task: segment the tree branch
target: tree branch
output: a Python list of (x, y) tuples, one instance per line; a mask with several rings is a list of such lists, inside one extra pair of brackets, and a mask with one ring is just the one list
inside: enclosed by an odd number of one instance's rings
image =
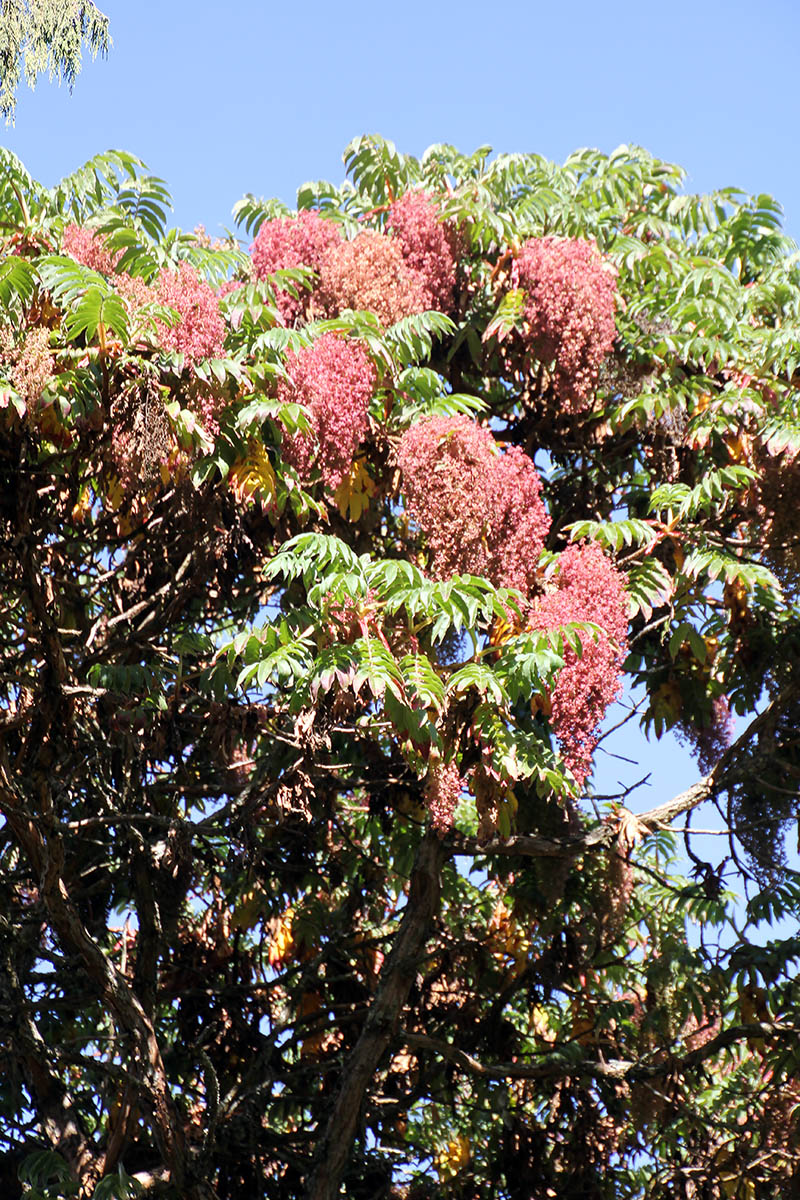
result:
[[(768, 704), (764, 711), (754, 718), (743, 732), (723, 753), (711, 772), (668, 801), (636, 816), (639, 824), (649, 832), (668, 827), (676, 817), (692, 810), (721, 791), (735, 772), (741, 754), (775, 714), (794, 699), (797, 688), (789, 687)], [(580, 835), (557, 838), (546, 838), (533, 834), (516, 835), (505, 839), (497, 837), (483, 843), (456, 833), (448, 836), (447, 845), (454, 853), (473, 856), (498, 855), (522, 857), (572, 859), (594, 848), (611, 845), (617, 836), (617, 828), (613, 822), (605, 822)]]
[(29, 1088), (36, 1101), (43, 1131), (54, 1149), (64, 1157), (75, 1177), (83, 1185), (96, 1183), (100, 1176), (96, 1168), (94, 1148), (83, 1127), (80, 1112), (72, 1096), (50, 1062), (51, 1053), (33, 1017), (18, 975), (10, 926), (0, 915), (0, 931), (4, 945), (3, 966), (9, 1006), (13, 1006), (12, 1028), (9, 1051), (19, 1060)]
[(518, 1079), (563, 1079), (573, 1077), (638, 1082), (689, 1071), (727, 1047), (744, 1039), (785, 1037), (794, 1043), (800, 1031), (796, 1025), (770, 1022), (761, 1022), (732, 1026), (682, 1057), (667, 1055), (659, 1062), (645, 1063), (635, 1060), (582, 1057), (577, 1060), (565, 1053), (549, 1053), (538, 1063), (521, 1062), (486, 1064), (450, 1043), (419, 1034), (404, 1031), (403, 1040), (410, 1050), (427, 1050), (442, 1057), (466, 1073), (493, 1080)]
[(442, 867), (445, 856), (444, 846), (436, 833), (428, 832), (420, 843), (410, 880), (408, 901), (391, 951), (384, 964), (377, 993), (368, 1013), (363, 1030), (344, 1067), (342, 1081), (326, 1128), (318, 1147), (315, 1166), (307, 1185), (306, 1200), (331, 1200), (339, 1195), (339, 1186), (349, 1158), (359, 1119), (363, 1099), (381, 1058), (390, 1045), (399, 1016), (406, 1002), (439, 905)]

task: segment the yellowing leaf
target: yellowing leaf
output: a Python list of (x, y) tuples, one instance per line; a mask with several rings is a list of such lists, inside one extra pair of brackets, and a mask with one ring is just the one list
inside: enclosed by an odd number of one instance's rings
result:
[(596, 1043), (594, 1007), (586, 998), (574, 997), (571, 1002), (571, 1015), (572, 1019), (570, 1037), (581, 1046), (592, 1045)]
[(87, 485), (83, 485), (80, 491), (78, 500), (72, 509), (71, 518), (75, 524), (83, 524), (83, 523), (91, 511), (92, 503), (92, 493), (91, 488)]
[(731, 459), (735, 463), (750, 463), (751, 459), (751, 448), (750, 441), (744, 433), (736, 435), (731, 434), (727, 435), (723, 438)]
[(636, 815), (622, 805), (616, 812), (618, 827), (617, 839), (620, 852), (626, 856), (649, 831), (646, 826), (642, 825)]
[(254, 438), (249, 444), (245, 457), (237, 461), (230, 470), (228, 477), (229, 486), (239, 502), (245, 504), (259, 500), (263, 503), (270, 504), (274, 501), (276, 490), (276, 480), (274, 471), (270, 463), (263, 444)]
[(445, 1149), (436, 1155), (435, 1162), (441, 1180), (445, 1180), (457, 1174), (469, 1162), (471, 1155), (471, 1145), (467, 1138), (460, 1134), (449, 1143)]
[(341, 515), (353, 521), (357, 521), (368, 507), (370, 498), (375, 494), (376, 484), (367, 471), (364, 457), (355, 460), (349, 475), (344, 477), (334, 493), (334, 498)]
[(537, 1040), (548, 1043), (552, 1043), (555, 1039), (556, 1035), (551, 1026), (549, 1015), (546, 1009), (540, 1006), (535, 1006), (530, 1010), (529, 1017), (529, 1024), (531, 1031)]
[(107, 507), (112, 511), (116, 511), (122, 503), (124, 498), (124, 492), (119, 478), (115, 475), (109, 480), (105, 494), (105, 499)]
[(278, 966), (291, 957), (295, 944), (292, 928), (294, 917), (294, 910), (290, 907), (285, 912), (279, 921), (268, 950), (268, 961), (271, 966)]
[[(767, 994), (764, 988), (748, 984), (740, 990), (738, 998), (739, 1015), (743, 1024), (760, 1023), (770, 1023), (772, 1019), (767, 1004)], [(763, 1056), (766, 1051), (765, 1040), (757, 1037), (747, 1039), (749, 1047)]]

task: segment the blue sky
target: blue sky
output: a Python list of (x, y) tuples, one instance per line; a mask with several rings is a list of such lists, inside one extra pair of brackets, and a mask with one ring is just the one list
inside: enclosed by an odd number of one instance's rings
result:
[[(245, 0), (229, 5), (190, 0), (98, 0), (110, 17), (114, 46), (107, 61), (86, 62), (73, 94), (41, 81), (35, 93), (21, 89), (15, 127), (4, 130), (4, 141), (44, 183), (51, 184), (98, 151), (115, 146), (137, 154), (170, 185), (175, 201), (174, 222), (188, 229), (201, 222), (213, 234), (229, 223), (231, 207), (246, 190), (293, 202), (297, 186), (308, 178), (342, 179), (341, 151), (357, 133), (379, 132), (416, 155), (432, 142), (449, 141), (466, 151), (487, 143), (500, 151), (537, 151), (560, 161), (575, 148), (592, 144), (605, 151), (631, 141), (686, 168), (693, 191), (734, 184), (752, 192), (768, 191), (784, 204), (788, 232), (800, 240), (800, 164), (796, 150), (800, 98), (796, 67), (800, 11), (791, 1), (674, 0), (668, 5), (650, 5), (640, 0), (480, 3), (469, 0), (407, 0), (406, 4), (348, 3), (266, 4)], [(696, 767), (670, 736), (644, 752), (653, 780), (630, 803), (639, 810), (663, 801), (696, 779)], [(612, 758), (604, 750), (598, 755), (597, 787), (604, 792), (641, 777), (645, 770)], [(606, 749), (641, 758), (642, 743), (629, 726)]]
[(36, 92), (21, 91), (16, 124), (3, 138), (37, 177), (50, 184), (99, 150), (116, 147), (138, 154), (173, 189), (176, 223), (188, 228), (201, 221), (213, 233), (229, 221), (232, 204), (246, 191), (293, 200), (297, 185), (309, 178), (342, 178), (341, 150), (357, 133), (378, 132), (414, 154), (436, 141), (450, 141), (466, 152), (485, 142), (503, 151), (535, 150), (557, 160), (585, 144), (609, 151), (622, 142), (635, 142), (687, 168), (694, 191), (735, 184), (749, 191), (771, 191), (785, 206), (789, 232), (800, 239), (800, 166), (795, 150), (800, 105), (795, 67), (800, 11), (791, 0), (769, 0), (757, 6), (737, 0), (675, 0), (664, 6), (629, 0), (481, 3), (470, 0), (409, 0), (401, 5), (351, 0), (347, 6), (308, 0), (301, 4), (167, 0), (98, 0), (110, 18), (114, 46), (107, 61), (87, 62), (72, 96), (41, 81)]

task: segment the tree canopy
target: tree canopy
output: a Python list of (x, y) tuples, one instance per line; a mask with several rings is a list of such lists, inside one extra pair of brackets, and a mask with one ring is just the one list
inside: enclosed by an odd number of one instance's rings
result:
[[(533, 154), (462, 154), (443, 144), (414, 159), (378, 137), (359, 137), (345, 151), (346, 182), (301, 185), (295, 210), (248, 194), (233, 210), (242, 238), (168, 229), (169, 191), (133, 155), (109, 151), (47, 188), (6, 150), (0, 159), (0, 814), (0, 1180), (4, 1197), (332, 1198), (779, 1198), (800, 1187), (797, 937), (800, 885), (784, 844), (798, 817), (800, 265), (773, 198), (726, 188), (705, 197), (684, 192), (682, 171), (637, 147), (577, 151), (561, 167)], [(608, 708), (622, 695), (621, 715), (653, 739), (675, 730), (698, 758), (695, 784), (645, 812), (637, 794), (597, 795), (592, 766)], [(691, 828), (723, 829), (713, 861)]]

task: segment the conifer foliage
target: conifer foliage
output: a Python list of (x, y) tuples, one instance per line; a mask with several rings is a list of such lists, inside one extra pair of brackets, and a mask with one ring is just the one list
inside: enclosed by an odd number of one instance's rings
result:
[[(681, 170), (635, 147), (576, 153), (561, 167), (534, 155), (463, 155), (443, 144), (414, 159), (374, 136), (346, 148), (346, 182), (303, 185), (295, 212), (248, 195), (234, 209), (242, 240), (167, 228), (167, 188), (128, 153), (101, 154), (51, 189), (34, 180), (12, 153), (0, 152), (0, 1187), (3, 1197), (357, 1200), (781, 1197), (800, 1187), (797, 939), (786, 928), (800, 913), (800, 881), (784, 849), (798, 806), (798, 513), (788, 504), (800, 468), (800, 268), (773, 199), (731, 191), (686, 194)], [(643, 791), (598, 795), (594, 772), (613, 701), (654, 740), (674, 729), (698, 755), (697, 783), (654, 808)], [(726, 834), (715, 851), (691, 831), (714, 819)]]
[(110, 43), (108, 17), (90, 0), (4, 0), (0, 6), (0, 113), (9, 124), (13, 122), (16, 106), (16, 92), (23, 74), (27, 83), (33, 88), (39, 75), (47, 71), (51, 80), (66, 81), (71, 89), (81, 69), (81, 54), (84, 42), (93, 56), (107, 53)]

